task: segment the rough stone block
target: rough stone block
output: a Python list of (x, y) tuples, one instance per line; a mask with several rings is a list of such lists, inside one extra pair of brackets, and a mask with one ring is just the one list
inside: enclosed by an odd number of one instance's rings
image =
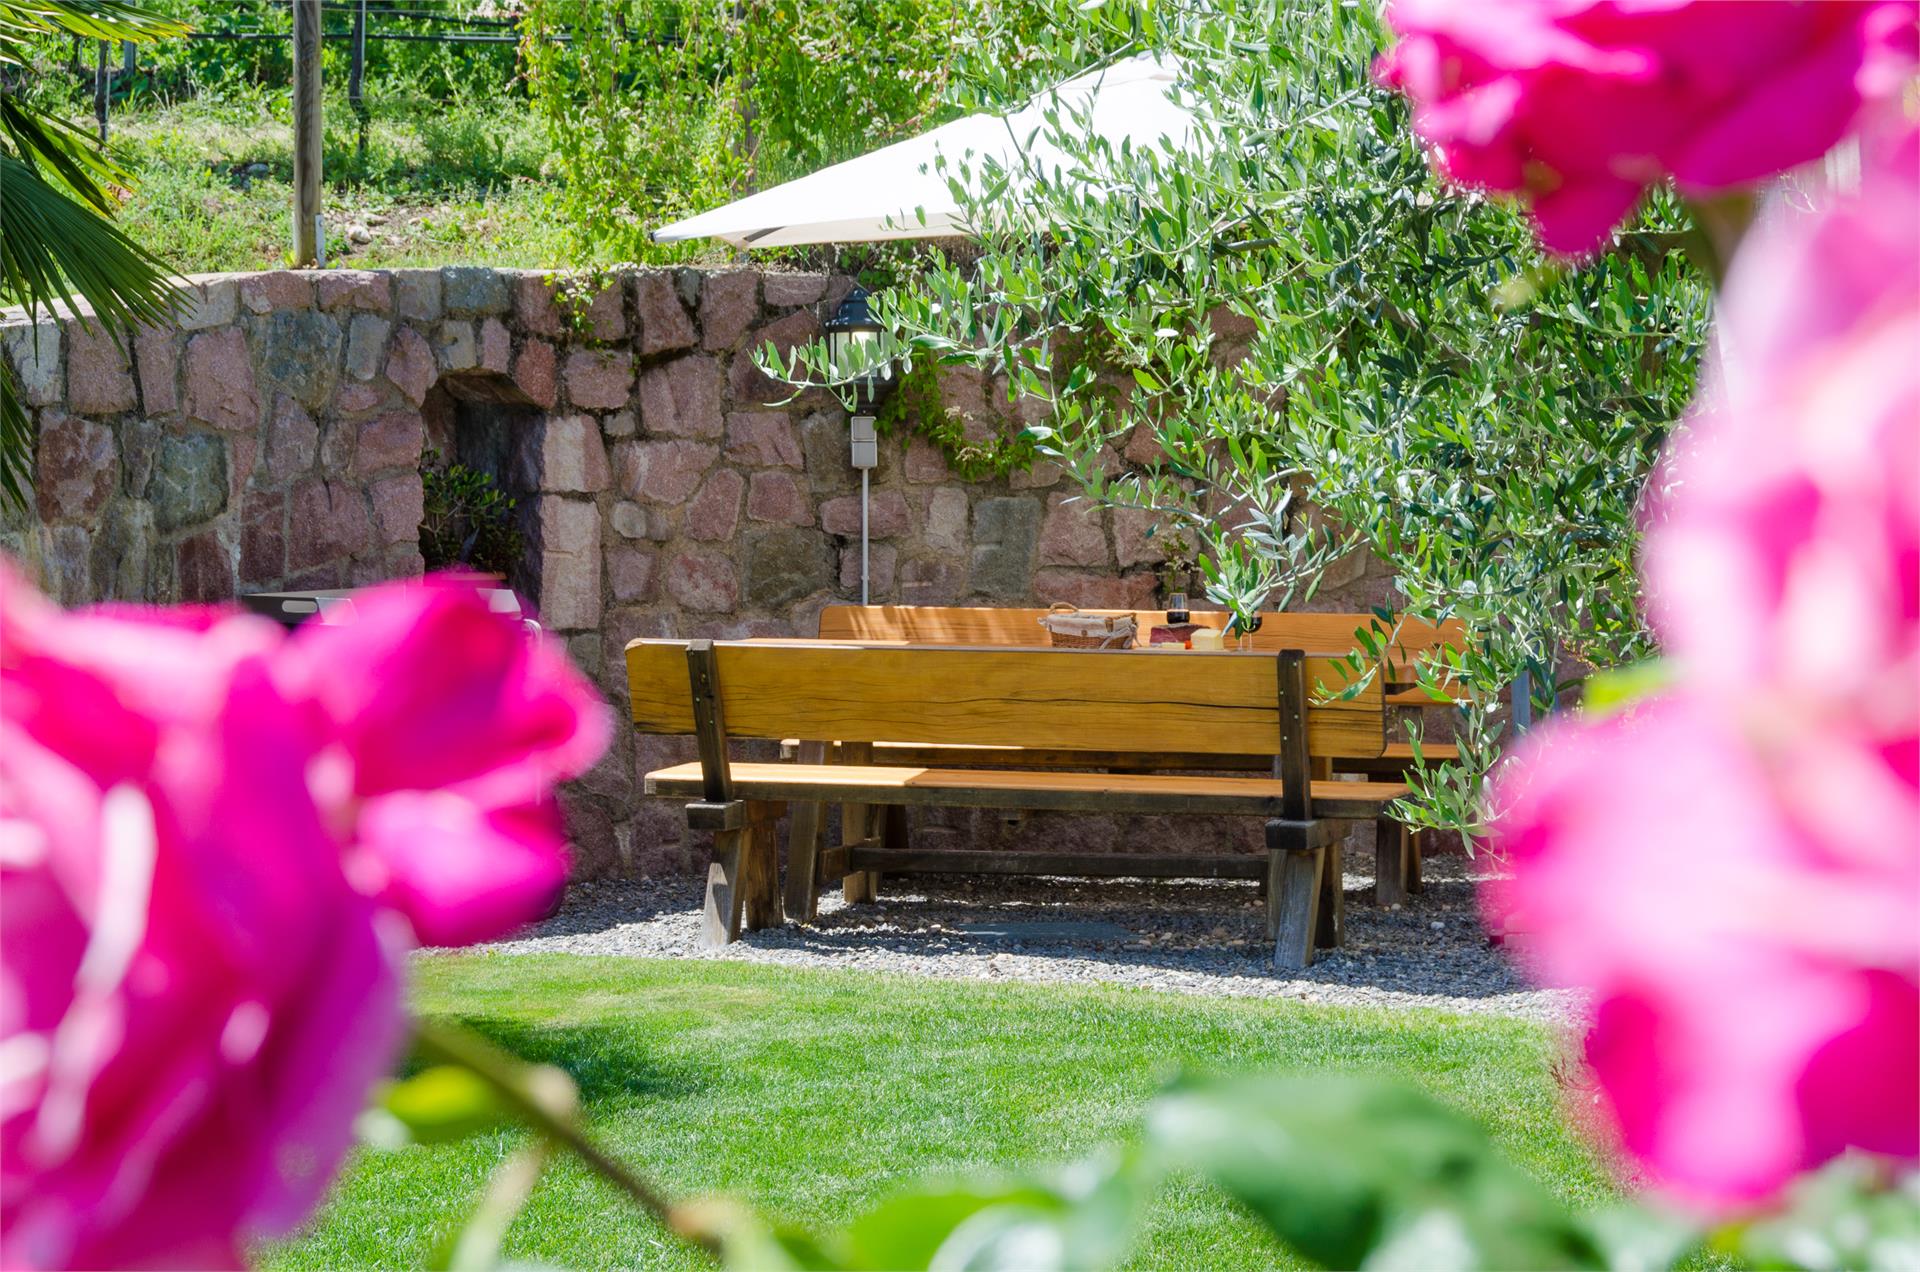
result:
[(920, 558), (897, 566), (898, 602), (904, 604), (929, 605), (954, 604), (965, 594), (969, 573), (961, 563), (945, 558)]
[(611, 471), (597, 421), (583, 414), (549, 417), (543, 426), (541, 442), (540, 490), (570, 493), (592, 493), (607, 489), (611, 482)]
[(341, 558), (367, 552), (373, 545), (373, 529), (363, 492), (358, 485), (348, 481), (311, 478), (296, 485), (291, 492), (288, 540), (288, 568), (295, 571), (307, 570)]
[(283, 395), (277, 399), (267, 430), (265, 460), (270, 485), (279, 485), (310, 470), (317, 456), (320, 432), (310, 414), (291, 398)]
[[(873, 544), (869, 546), (868, 576), (868, 594), (873, 603), (880, 604), (893, 592), (898, 551), (894, 546), (886, 544)], [(858, 544), (848, 544), (840, 553), (840, 586), (843, 594), (857, 599), (860, 594), (861, 554)]]
[(174, 312), (177, 325), (181, 330), (192, 331), (227, 325), (233, 322), (238, 312), (238, 279), (231, 277), (214, 277), (177, 291)]
[(523, 330), (536, 335), (558, 336), (567, 326), (557, 301), (558, 290), (544, 271), (522, 271), (511, 276), (514, 316)]
[(616, 533), (628, 539), (662, 542), (671, 537), (671, 529), (662, 510), (630, 501), (622, 501), (614, 504), (610, 514), (610, 522)]
[(699, 335), (684, 305), (672, 275), (665, 273), (643, 273), (634, 278), (635, 312), (639, 328), (637, 347), (642, 358), (695, 347)]
[(637, 413), (632, 410), (623, 410), (606, 415), (602, 419), (602, 430), (607, 439), (622, 439), (634, 436), (638, 430), (638, 422)]
[(1134, 427), (1127, 438), (1122, 451), (1124, 458), (1130, 463), (1141, 466), (1148, 466), (1164, 458), (1164, 452), (1153, 430), (1144, 425)]
[(652, 596), (657, 554), (652, 550), (629, 543), (620, 543), (609, 547), (606, 556), (608, 586), (614, 600), (625, 603), (638, 603), (650, 600)]
[(23, 324), (6, 328), (4, 335), (5, 352), (15, 372), (16, 381), (22, 400), (30, 406), (58, 405), (63, 399), (62, 352), (63, 341), (59, 324), (51, 320), (29, 325)]
[(386, 378), (415, 406), (421, 406), (438, 373), (433, 351), (424, 336), (412, 326), (404, 326), (395, 334), (385, 370)]
[(420, 528), (424, 513), (422, 481), (416, 472), (392, 476), (374, 483), (368, 488), (378, 540), (383, 545), (418, 544)]
[(101, 423), (48, 409), (42, 413), (34, 469), (34, 490), (39, 517), (45, 522), (88, 521), (102, 509), (113, 494), (119, 474), (113, 431)]
[(188, 341), (185, 362), (185, 409), (188, 417), (223, 430), (250, 432), (259, 425), (260, 401), (244, 335), (235, 328), (199, 332)]
[(752, 520), (797, 526), (812, 526), (815, 520), (813, 507), (807, 492), (793, 474), (780, 471), (763, 471), (752, 474), (747, 504), (747, 515)]
[(737, 412), (726, 416), (726, 454), (730, 460), (755, 466), (800, 468), (804, 467), (804, 457), (790, 417), (781, 412)]
[(970, 590), (1001, 598), (1016, 598), (1028, 595), (1033, 576), (1042, 511), (1040, 503), (1031, 498), (1003, 497), (980, 500), (974, 507), (974, 546), (971, 559)]
[(404, 269), (391, 272), (391, 284), (394, 314), (397, 318), (427, 322), (437, 321), (444, 312), (440, 272), (436, 269)]
[(622, 443), (616, 457), (618, 490), (628, 496), (668, 505), (678, 505), (687, 501), (698, 487), (700, 479), (717, 457), (718, 447), (686, 439), (669, 439), (658, 441)]
[(176, 575), (181, 600), (190, 603), (220, 602), (232, 599), (235, 592), (235, 580), (232, 554), (216, 532), (207, 530), (183, 540), (176, 548)]
[(565, 375), (568, 395), (573, 406), (580, 409), (613, 410), (626, 406), (632, 391), (633, 375), (631, 355), (619, 352), (582, 350), (574, 353), (567, 359)]
[(348, 416), (362, 414), (388, 404), (388, 394), (375, 385), (349, 382), (341, 386), (336, 394), (333, 405), (336, 412)]
[(1084, 608), (1107, 609), (1156, 609), (1157, 577), (1150, 571), (1117, 576), (1104, 573), (1087, 573), (1064, 569), (1046, 569), (1033, 576), (1032, 587), (1034, 599), (1046, 603), (1065, 602)]
[(320, 461), (322, 470), (330, 476), (343, 477), (351, 473), (358, 435), (364, 421), (335, 418), (326, 422), (321, 432)]
[(132, 410), (137, 404), (137, 393), (127, 354), (103, 325), (75, 320), (67, 325), (68, 410), (87, 415), (110, 415)]
[(175, 330), (142, 325), (137, 330), (134, 341), (135, 361), (138, 374), (142, 411), (149, 416), (171, 414), (179, 408), (177, 383), (181, 362), (182, 340)]
[(140, 601), (149, 600), (149, 587), (153, 576), (154, 528), (151, 508), (143, 502), (132, 500), (116, 500), (109, 504), (93, 527), (90, 557), (91, 582), (97, 599)]
[(663, 574), (665, 591), (669, 598), (686, 609), (712, 613), (732, 611), (739, 601), (739, 582), (732, 563), (724, 557), (706, 550), (682, 549), (668, 556)]
[(522, 346), (513, 364), (512, 377), (516, 386), (532, 403), (546, 410), (552, 410), (557, 400), (557, 362), (554, 347), (545, 340), (529, 339)]
[(497, 318), (489, 317), (480, 323), (478, 365), (481, 369), (505, 375), (508, 371), (512, 354), (512, 339), (508, 328)]
[(256, 493), (247, 499), (242, 516), (239, 577), (243, 583), (257, 585), (268, 583), (281, 577), (286, 571), (286, 538), (285, 531), (287, 499), (283, 493)]
[(759, 275), (751, 270), (711, 274), (704, 277), (699, 308), (702, 347), (711, 352), (736, 348), (757, 319), (759, 312)]
[(543, 497), (539, 506), (541, 566), (539, 606), (541, 621), (550, 628), (570, 630), (597, 628), (601, 617), (600, 573), (601, 567), (599, 511), (590, 501)]
[[(878, 490), (871, 492), (869, 512), (869, 537), (875, 539), (892, 537), (906, 532), (910, 524), (910, 515), (904, 495), (899, 490)], [(858, 537), (861, 525), (861, 503), (859, 495), (849, 495), (824, 502), (820, 508), (821, 527), (830, 534)]]
[(835, 553), (828, 539), (820, 532), (794, 527), (767, 531), (748, 544), (746, 555), (746, 590), (748, 603), (758, 608), (777, 609), (833, 585), (836, 573)]
[(683, 527), (689, 538), (710, 541), (731, 540), (737, 528), (742, 494), (746, 483), (740, 474), (728, 469), (718, 469), (710, 475), (687, 507)]
[(1058, 484), (1064, 474), (1062, 467), (1054, 461), (1036, 458), (1027, 468), (1015, 470), (1008, 475), (1009, 489), (1018, 490), (1050, 489)]
[(389, 276), (384, 272), (353, 270), (329, 270), (318, 273), (317, 296), (319, 307), (326, 310), (345, 309), (385, 312), (392, 310), (392, 297)]
[(61, 605), (70, 606), (87, 603), (95, 598), (90, 573), (91, 533), (87, 528), (73, 525), (47, 526), (35, 527), (40, 565), (40, 577), (48, 595)]
[(588, 304), (582, 315), (587, 335), (595, 341), (606, 342), (618, 340), (626, 334), (625, 298), (623, 280), (616, 277), (598, 292)]
[(243, 274), (238, 278), (240, 302), (252, 313), (259, 314), (312, 309), (315, 302), (312, 274), (308, 272), (284, 271)]
[(481, 266), (446, 266), (440, 270), (443, 308), (446, 313), (457, 316), (472, 317), (506, 313), (513, 304), (512, 284), (508, 275), (493, 268)]
[(970, 502), (965, 490), (955, 487), (943, 487), (933, 491), (928, 501), (924, 538), (929, 547), (944, 550), (959, 550), (966, 546)]
[(1100, 509), (1085, 499), (1064, 493), (1054, 493), (1049, 498), (1039, 546), (1041, 563), (1047, 565), (1072, 565), (1099, 567), (1108, 564), (1108, 548)]
[(1114, 508), (1111, 513), (1117, 563), (1123, 569), (1138, 565), (1155, 565), (1166, 560), (1164, 532), (1159, 526), (1159, 517), (1146, 509)]
[(354, 471), (361, 476), (390, 468), (403, 468), (416, 473), (422, 456), (426, 436), (425, 421), (419, 413), (410, 411), (387, 412), (359, 425), (355, 451)]
[(909, 441), (904, 460), (904, 472), (908, 481), (916, 483), (944, 482), (952, 479), (953, 475), (940, 448), (924, 438), (916, 437)]
[(730, 375), (730, 386), (735, 403), (742, 406), (752, 403), (774, 403), (790, 398), (792, 387), (774, 380), (760, 371), (752, 355), (770, 342), (779, 358), (784, 360), (797, 348), (809, 343), (820, 335), (819, 318), (809, 310), (797, 310), (755, 331), (749, 338), (748, 347), (733, 359)]
[(370, 381), (378, 374), (386, 349), (386, 343), (392, 328), (390, 323), (383, 318), (364, 313), (355, 315), (349, 323), (345, 365), (346, 373), (354, 380)]
[(312, 410), (324, 409), (337, 381), (343, 335), (341, 325), (333, 316), (311, 311), (274, 312), (265, 322), (260, 341), (259, 371), (269, 390), (290, 393)]
[[(809, 484), (817, 494), (845, 490), (858, 485), (857, 473), (850, 463), (850, 437), (847, 416), (838, 410), (815, 412), (806, 416), (800, 423), (800, 438)], [(890, 447), (882, 446), (883, 459)]]
[(827, 279), (824, 274), (802, 273), (797, 274), (766, 273), (762, 281), (762, 294), (766, 305), (770, 308), (791, 307), (814, 304), (821, 301), (826, 291)]
[(436, 362), (441, 371), (454, 372), (471, 369), (478, 365), (479, 355), (477, 335), (473, 321), (454, 319), (442, 320), (435, 331), (434, 348)]
[(647, 369), (640, 378), (638, 394), (639, 417), (642, 428), (650, 435), (713, 438), (723, 434), (723, 380), (718, 360), (708, 355), (690, 355)]
[(168, 433), (161, 438), (144, 494), (153, 509), (156, 528), (164, 532), (202, 523), (218, 515), (227, 507), (230, 489), (227, 449), (224, 440), (218, 435), (203, 433)]

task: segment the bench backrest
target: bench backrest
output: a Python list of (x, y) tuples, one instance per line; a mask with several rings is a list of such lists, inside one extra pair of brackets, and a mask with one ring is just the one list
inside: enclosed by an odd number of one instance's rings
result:
[(1286, 679), (1295, 675), (1305, 750), (1316, 756), (1379, 756), (1385, 744), (1384, 699), (1377, 679), (1347, 700), (1314, 702), (1316, 684), (1337, 691), (1347, 682), (1336, 660), (1290, 652), (1265, 657), (1242, 653), (1104, 651), (936, 646), (865, 646), (819, 642), (698, 642), (637, 639), (626, 648), (634, 723), (643, 733), (684, 734), (697, 732), (696, 676), (690, 673), (690, 645), (711, 659), (713, 690), (726, 736), (742, 738), (1012, 746), (1072, 750), (1281, 755)]
[[(884, 605), (835, 605), (824, 608), (819, 619), (819, 637), (824, 640), (903, 641), (915, 644), (985, 646), (1046, 646), (1049, 638), (1038, 622), (1048, 611), (1041, 609)], [(1370, 631), (1379, 620), (1370, 613), (1264, 612), (1260, 628), (1252, 635), (1251, 648), (1260, 651), (1291, 649), (1324, 653), (1342, 653), (1363, 648), (1356, 633)], [(1437, 625), (1409, 618), (1401, 620), (1387, 655), (1387, 678), (1394, 683), (1412, 682), (1415, 665), (1437, 647), (1461, 644), (1465, 630), (1456, 620)], [(1167, 624), (1165, 611), (1091, 610), (1087, 613), (1135, 616), (1142, 642), (1153, 627)], [(1220, 611), (1192, 611), (1191, 622), (1223, 630), (1230, 616)]]

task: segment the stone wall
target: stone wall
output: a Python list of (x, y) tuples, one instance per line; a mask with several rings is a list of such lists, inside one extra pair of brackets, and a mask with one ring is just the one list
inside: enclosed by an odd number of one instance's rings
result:
[[(753, 366), (750, 349), (808, 341), (852, 283), (819, 275), (681, 270), (624, 273), (583, 308), (559, 304), (546, 274), (456, 266), (439, 270), (279, 272), (194, 278), (171, 329), (142, 330), (126, 349), (76, 323), (7, 319), (0, 338), (38, 428), (33, 508), (0, 524), (0, 543), (63, 602), (222, 600), (250, 590), (355, 585), (419, 572), (423, 447), (461, 455), (487, 432), (507, 439), (501, 480), (520, 497), (529, 552), (513, 580), (617, 707), (626, 706), (621, 647), (635, 636), (811, 635), (822, 606), (859, 598), (859, 489), (844, 411), (823, 393), (790, 401)], [(1049, 464), (993, 482), (962, 483), (931, 444), (883, 442), (871, 501), (871, 592), (875, 602), (1154, 606), (1163, 556), (1144, 516), (1088, 510)], [(690, 868), (705, 846), (683, 844), (676, 811), (639, 798), (637, 772), (692, 755), (686, 742), (622, 735), (612, 756), (565, 798), (583, 876)], [(925, 842), (1094, 844), (1153, 850), (1172, 828), (1040, 817), (1013, 827), (993, 815), (958, 812), (923, 824)], [(1004, 408), (1004, 391), (975, 375), (943, 379), (944, 405), (982, 427)], [(1317, 608), (1354, 609), (1381, 599), (1386, 582), (1358, 560), (1316, 598)], [(1150, 457), (1125, 445), (1109, 457), (1115, 467)]]

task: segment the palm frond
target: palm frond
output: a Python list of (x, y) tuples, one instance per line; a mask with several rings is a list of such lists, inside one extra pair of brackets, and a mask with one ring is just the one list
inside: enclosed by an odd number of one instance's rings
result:
[(86, 130), (59, 117), (23, 106), (11, 95), (0, 96), (0, 139), (16, 158), (45, 177), (49, 176), (104, 215), (112, 215), (115, 205), (110, 187), (130, 185), (131, 176)]
[(18, 42), (37, 35), (64, 34), (93, 40), (146, 42), (185, 35), (191, 25), (125, 0), (0, 0), (0, 40)]
[[(110, 329), (125, 329), (140, 323), (163, 325), (170, 321), (175, 282), (167, 266), (112, 224), (14, 157), (0, 155), (0, 186), (7, 194), (0, 202), (0, 293), (34, 312), (44, 308), (53, 313), (63, 304), (71, 316), (96, 319)], [(86, 303), (86, 311), (73, 304), (76, 292)]]
[(0, 498), (17, 507), (24, 507), (29, 498), (30, 460), (33, 453), (32, 425), (20, 400), (14, 373), (4, 357), (0, 357)]

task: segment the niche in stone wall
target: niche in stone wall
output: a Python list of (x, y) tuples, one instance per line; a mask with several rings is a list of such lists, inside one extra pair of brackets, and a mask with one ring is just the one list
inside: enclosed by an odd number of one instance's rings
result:
[[(506, 378), (486, 371), (444, 375), (429, 391), (422, 406), (428, 446), (436, 458), (423, 466), (424, 493), (421, 550), (430, 567), (451, 554), (472, 568), (504, 575), (510, 587), (537, 602), (540, 592), (540, 554), (538, 548), (540, 482), (540, 441), (546, 415)], [(514, 501), (511, 512), (505, 511), (504, 500)]]

